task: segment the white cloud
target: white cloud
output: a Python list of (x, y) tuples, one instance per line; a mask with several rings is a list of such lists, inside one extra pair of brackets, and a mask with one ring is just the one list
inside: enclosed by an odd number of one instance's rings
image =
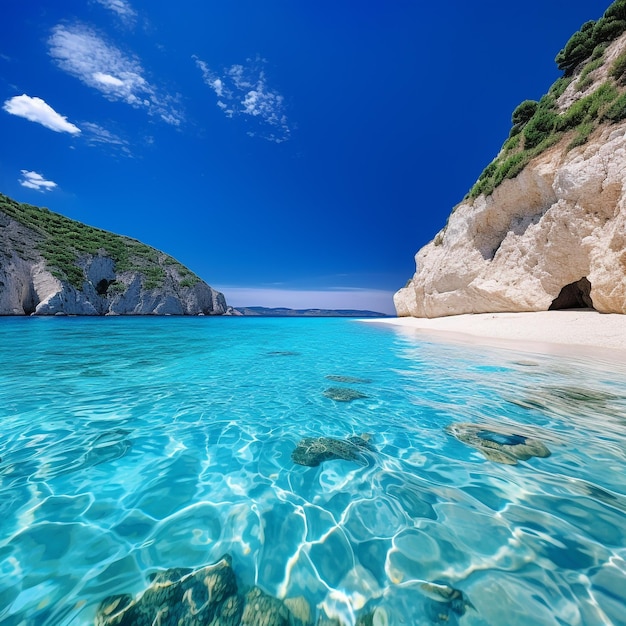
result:
[(113, 147), (126, 156), (132, 156), (129, 142), (110, 131), (97, 124), (89, 122), (85, 122), (81, 124), (86, 134), (85, 139), (89, 145), (105, 144)]
[(216, 289), (224, 293), (229, 306), (238, 307), (254, 306), (283, 307), (297, 309), (317, 308), (332, 309), (346, 309), (369, 310), (383, 313), (396, 314), (393, 305), (393, 292), (371, 289), (357, 289), (343, 288), (324, 290), (297, 290), (250, 287), (234, 287), (211, 285)]
[(21, 186), (36, 190), (42, 192), (49, 191), (58, 186), (55, 182), (47, 180), (40, 174), (34, 171), (21, 170), (22, 177), (19, 181)]
[(37, 97), (31, 97), (24, 94), (20, 96), (15, 96), (5, 101), (3, 107), (6, 112), (40, 124), (56, 132), (66, 132), (70, 134), (76, 135), (80, 134), (81, 130), (73, 124), (67, 121), (66, 117), (59, 114), (42, 99)]
[(159, 116), (166, 123), (178, 126), (182, 121), (182, 116), (175, 106), (176, 99), (166, 94), (161, 94), (144, 76), (144, 70), (138, 58), (124, 53), (113, 45), (108, 43), (88, 27), (80, 25), (68, 26), (60, 24), (53, 28), (49, 39), (50, 55), (61, 69), (80, 80), (88, 86), (94, 88), (110, 101), (122, 101), (136, 108), (145, 108), (150, 114)]
[(221, 79), (217, 78), (212, 81), (209, 84), (214, 90), (216, 94), (218, 97), (222, 97), (224, 94), (224, 85)]
[(94, 80), (103, 84), (103, 85), (115, 87), (123, 87), (124, 83), (122, 80), (113, 76), (99, 72), (95, 72), (93, 76)]
[(125, 0), (96, 0), (100, 5), (113, 12), (128, 26), (132, 26), (136, 20), (137, 14), (130, 4)]
[(246, 115), (255, 120), (256, 128), (247, 133), (252, 136), (260, 136), (271, 141), (281, 143), (289, 138), (291, 130), (285, 111), (284, 96), (269, 87), (263, 66), (266, 61), (258, 57), (254, 60), (248, 59), (246, 65), (236, 64), (224, 69), (221, 75), (211, 70), (207, 63), (194, 56), (196, 64), (202, 72), (204, 81), (217, 95), (217, 105), (229, 118), (239, 114)]

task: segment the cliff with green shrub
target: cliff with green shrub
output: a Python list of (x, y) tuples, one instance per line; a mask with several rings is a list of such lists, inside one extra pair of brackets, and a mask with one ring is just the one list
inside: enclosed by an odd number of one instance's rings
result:
[(91, 227), (43, 208), (17, 202), (0, 193), (0, 315), (57, 314), (99, 315), (108, 314), (175, 314), (179, 315), (222, 314), (226, 312), (226, 304), (222, 294), (214, 290), (174, 258), (136, 240)]
[(496, 158), (486, 167), (464, 199), (452, 212), (445, 227), (416, 256), (416, 274), (393, 298), (398, 314), (422, 317), (501, 311), (531, 311), (574, 306), (592, 307), (604, 312), (626, 313), (626, 0), (616, 0), (598, 20), (584, 23), (557, 55), (556, 62), (563, 74), (539, 101), (525, 100), (512, 112), (512, 128)]

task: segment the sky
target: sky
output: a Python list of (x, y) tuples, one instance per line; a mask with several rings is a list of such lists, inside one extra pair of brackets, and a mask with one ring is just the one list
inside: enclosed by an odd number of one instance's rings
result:
[(393, 314), (392, 295), (415, 273), (414, 254), (433, 238), (508, 136), (512, 111), (524, 99), (539, 99), (560, 75), (553, 58), (584, 21), (599, 18), (610, 4), (608, 0), (527, 0), (522, 4), (491, 0), (431, 2), (412, 0), (177, 0), (2, 0), (3, 35), (0, 41), (0, 191), (16, 200), (45, 207), (87, 224), (136, 238), (172, 255), (225, 295), (231, 306), (270, 306), (368, 309)]

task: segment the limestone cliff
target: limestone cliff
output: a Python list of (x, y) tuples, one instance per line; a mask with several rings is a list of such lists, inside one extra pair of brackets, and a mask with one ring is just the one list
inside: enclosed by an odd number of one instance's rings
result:
[(132, 239), (90, 227), (45, 209), (18, 203), (0, 193), (0, 315), (53, 315), (57, 314), (102, 315), (109, 314), (130, 315), (165, 314), (178, 315), (219, 315), (228, 312), (224, 296), (213, 289), (172, 257)]
[[(513, 114), (514, 127), (496, 160), (488, 166), (464, 201), (453, 210), (445, 227), (416, 256), (417, 271), (405, 287), (395, 294), (394, 301), (399, 316), (433, 317), (469, 313), (546, 310), (587, 305), (606, 313), (626, 313), (626, 32), (626, 3), (621, 0), (610, 7), (617, 16), (608, 26), (613, 26), (611, 41), (601, 40), (584, 59), (569, 55), (566, 73), (539, 103), (525, 102)], [(607, 22), (587, 23), (576, 36), (581, 40), (601, 27), (606, 32)], [(570, 46), (579, 56), (581, 47)]]

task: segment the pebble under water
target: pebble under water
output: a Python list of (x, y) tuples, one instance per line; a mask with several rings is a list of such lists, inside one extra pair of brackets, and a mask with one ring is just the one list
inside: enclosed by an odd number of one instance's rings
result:
[(167, 625), (167, 615), (195, 623), (183, 610), (226, 624), (465, 625), (626, 625), (626, 364), (439, 343), (401, 329), (343, 319), (169, 318), (0, 318), (0, 623), (4, 626), (43, 626), (134, 623), (110, 616), (122, 606)]

